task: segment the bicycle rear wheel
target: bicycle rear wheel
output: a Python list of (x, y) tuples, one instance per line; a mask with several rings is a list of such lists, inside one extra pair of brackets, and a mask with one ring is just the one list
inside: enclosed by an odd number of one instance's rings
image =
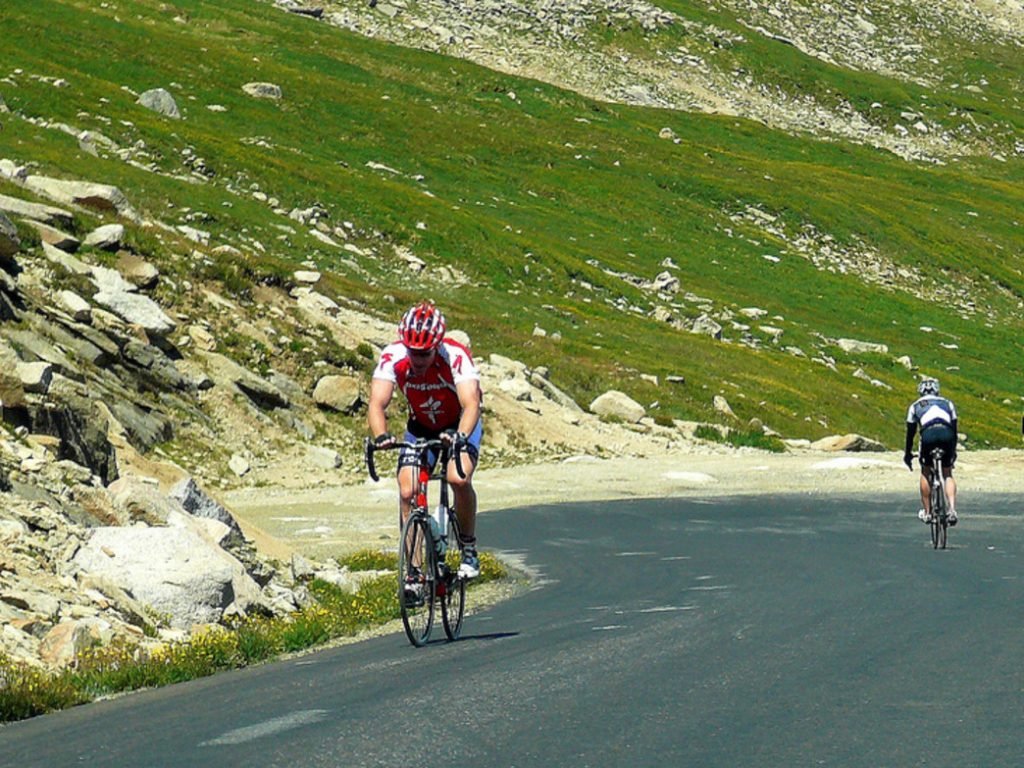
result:
[(448, 530), (447, 534), (448, 548), (444, 569), (445, 575), (445, 586), (444, 593), (440, 600), (441, 604), (442, 622), (447, 638), (452, 641), (457, 640), (460, 636), (463, 623), (465, 606), (465, 579), (458, 576), (459, 560), (457, 554), (460, 541), (460, 533), (457, 520), (453, 509), (448, 516)]
[(408, 518), (402, 528), (400, 539), (398, 569), (398, 596), (403, 624), (409, 640), (416, 647), (424, 645), (429, 638), (434, 618), (435, 590), (435, 565), (433, 545), (427, 518), (422, 514), (414, 512)]

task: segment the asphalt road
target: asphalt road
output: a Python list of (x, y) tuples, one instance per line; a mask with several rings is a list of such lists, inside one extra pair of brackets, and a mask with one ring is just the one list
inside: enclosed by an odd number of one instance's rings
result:
[(0, 766), (294, 767), (423, 766), (852, 766), (1007, 767), (1024, 765), (1024, 594), (1020, 497), (973, 497), (945, 551), (933, 551), (912, 499), (873, 501), (808, 497), (654, 501), (557, 506), (487, 514), (480, 524), (483, 545), (515, 553), (539, 575), (532, 592), (467, 619), (463, 641), (415, 650), (396, 634), (287, 661), (107, 701), (0, 728)]

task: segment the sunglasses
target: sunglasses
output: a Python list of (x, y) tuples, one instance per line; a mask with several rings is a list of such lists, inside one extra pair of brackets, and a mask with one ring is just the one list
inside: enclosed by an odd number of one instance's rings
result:
[(407, 349), (407, 354), (411, 357), (413, 357), (421, 359), (425, 359), (433, 355), (435, 350), (431, 349), (423, 350)]

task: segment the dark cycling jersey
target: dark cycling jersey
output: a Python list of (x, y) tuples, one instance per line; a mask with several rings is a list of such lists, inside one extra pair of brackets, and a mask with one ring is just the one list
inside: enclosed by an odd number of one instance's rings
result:
[(923, 466), (934, 448), (941, 447), (943, 451), (942, 466), (951, 468), (956, 462), (957, 428), (957, 415), (955, 407), (950, 400), (939, 396), (927, 395), (920, 398), (910, 405), (907, 415), (907, 454), (909, 455), (915, 431), (919, 428), (921, 432), (919, 457)]

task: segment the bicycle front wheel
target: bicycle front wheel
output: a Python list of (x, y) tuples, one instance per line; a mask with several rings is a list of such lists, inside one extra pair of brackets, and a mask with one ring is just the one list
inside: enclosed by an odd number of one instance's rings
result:
[(465, 593), (466, 583), (465, 579), (458, 576), (459, 560), (456, 555), (460, 540), (460, 533), (456, 517), (453, 510), (449, 516), (449, 522), (447, 535), (448, 549), (446, 560), (444, 566), (444, 579), (445, 583), (444, 594), (440, 599), (441, 603), (442, 622), (447, 638), (452, 641), (459, 638), (463, 624), (465, 605)]
[[(933, 549), (945, 549), (947, 545), (947, 504), (943, 485), (941, 480), (932, 487), (931, 503), (932, 511), (932, 520), (931, 524)], [(935, 471), (940, 471), (937, 467)]]
[(433, 625), (435, 597), (435, 564), (432, 538), (427, 519), (424, 515), (413, 512), (402, 526), (400, 539), (398, 569), (398, 596), (402, 620), (409, 641), (419, 648), (427, 642)]

